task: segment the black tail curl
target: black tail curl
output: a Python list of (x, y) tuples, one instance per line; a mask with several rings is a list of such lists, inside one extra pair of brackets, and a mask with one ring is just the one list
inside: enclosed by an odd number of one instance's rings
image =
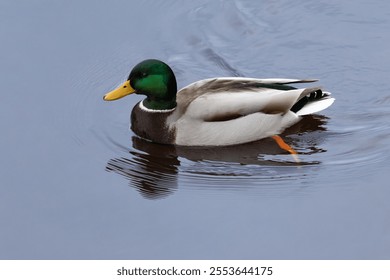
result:
[(328, 94), (324, 93), (323, 92), (321, 89), (316, 89), (318, 90), (313, 91), (299, 100), (300, 101), (296, 102), (290, 110), (295, 113), (302, 109), (306, 104), (312, 101), (318, 100), (328, 96)]

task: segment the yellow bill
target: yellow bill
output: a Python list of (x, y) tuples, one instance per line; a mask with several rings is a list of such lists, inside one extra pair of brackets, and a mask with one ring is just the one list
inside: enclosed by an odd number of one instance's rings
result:
[(103, 98), (105, 101), (109, 101), (116, 100), (133, 93), (136, 91), (131, 87), (130, 82), (129, 80), (128, 80), (114, 90), (106, 94)]

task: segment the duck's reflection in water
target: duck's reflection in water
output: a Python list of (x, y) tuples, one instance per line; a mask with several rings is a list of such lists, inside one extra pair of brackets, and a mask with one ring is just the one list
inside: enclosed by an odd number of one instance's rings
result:
[[(308, 162), (302, 161), (299, 163), (294, 162), (291, 157), (291, 161), (283, 161), (265, 160), (266, 156), (286, 154), (271, 138), (264, 139), (254, 142), (240, 145), (224, 147), (188, 147), (158, 144), (147, 141), (137, 137), (132, 137), (133, 149), (129, 150), (129, 157), (114, 158), (108, 161), (106, 168), (107, 171), (112, 171), (123, 176), (129, 180), (130, 186), (135, 187), (145, 198), (154, 199), (162, 198), (174, 192), (178, 187), (178, 175), (181, 166), (181, 162), (185, 159), (195, 162), (203, 162), (202, 167), (199, 172), (204, 174), (205, 166), (209, 162), (217, 162), (227, 165), (232, 164), (270, 166), (300, 166), (310, 164), (317, 164), (320, 162)], [(325, 151), (318, 147), (323, 138), (318, 136), (315, 137), (307, 136), (316, 131), (325, 131), (326, 117), (317, 115), (315, 116), (306, 116), (302, 121), (285, 131), (282, 136), (298, 134), (305, 132), (306, 133), (295, 138), (288, 138), (286, 141), (303, 154), (311, 154)], [(230, 169), (226, 169), (226, 174), (219, 172), (214, 174), (212, 170), (206, 173), (210, 176), (233, 176), (232, 172), (228, 173)], [(301, 136), (307, 140), (307, 142), (295, 140), (301, 138)], [(192, 173), (196, 172), (196, 167), (192, 167)]]
[(154, 199), (164, 197), (175, 191), (177, 188), (177, 179), (178, 169), (180, 162), (175, 150), (175, 146), (158, 144), (152, 143), (137, 137), (133, 137), (133, 145), (134, 149), (129, 151), (130, 154), (128, 158), (125, 157), (112, 159), (107, 163), (106, 170), (109, 171), (113, 171), (123, 176), (129, 180), (131, 186), (136, 188), (146, 198)]

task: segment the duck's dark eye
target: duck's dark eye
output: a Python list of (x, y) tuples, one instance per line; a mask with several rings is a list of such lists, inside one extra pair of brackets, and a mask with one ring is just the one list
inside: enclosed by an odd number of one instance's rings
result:
[(145, 73), (144, 71), (141, 75), (142, 77), (146, 77), (147, 75), (146, 71)]

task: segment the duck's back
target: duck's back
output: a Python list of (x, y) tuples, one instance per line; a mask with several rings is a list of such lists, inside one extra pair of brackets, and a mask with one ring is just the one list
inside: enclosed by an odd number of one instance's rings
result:
[(300, 115), (290, 109), (303, 97), (319, 90), (319, 88), (297, 89), (285, 84), (300, 82), (311, 82), (315, 80), (267, 79), (235, 78), (217, 78), (199, 81), (180, 90), (177, 96), (178, 109), (175, 115), (172, 115), (170, 123), (175, 130), (175, 143), (181, 145), (233, 145), (253, 141), (280, 133), (286, 128), (294, 124), (300, 120)]

